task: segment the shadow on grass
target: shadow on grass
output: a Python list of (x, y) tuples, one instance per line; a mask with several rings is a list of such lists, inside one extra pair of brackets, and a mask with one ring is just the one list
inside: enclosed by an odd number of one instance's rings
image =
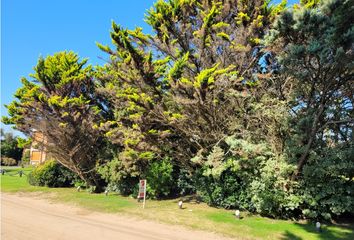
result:
[[(319, 233), (316, 229), (314, 223), (302, 224), (298, 223), (294, 223), (296, 226), (304, 230), (314, 236), (314, 239), (327, 240), (353, 240), (354, 238), (354, 227), (352, 224), (350, 227), (346, 226), (341, 227), (337, 225), (325, 225), (321, 227), (321, 231)], [(284, 240), (302, 240), (303, 238), (297, 235), (293, 230), (293, 232), (286, 230), (281, 239)]]
[(198, 204), (202, 202), (201, 197), (200, 197), (196, 195), (187, 195), (189, 196), (185, 196), (178, 198), (176, 198), (174, 202), (178, 203), (181, 199), (184, 203), (197, 204)]
[(288, 231), (284, 231), (286, 232), (284, 233), (282, 238), (280, 239), (285, 240), (303, 240), (303, 238), (299, 237), (292, 233)]

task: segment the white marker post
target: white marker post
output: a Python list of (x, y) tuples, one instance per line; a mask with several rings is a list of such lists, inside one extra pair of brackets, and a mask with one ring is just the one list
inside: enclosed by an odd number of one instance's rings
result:
[(238, 210), (236, 210), (235, 213), (236, 218), (239, 219), (240, 219), (240, 211)]
[(316, 222), (316, 228), (317, 232), (321, 232), (321, 226), (320, 222)]
[(178, 203), (179, 209), (182, 209), (183, 207), (183, 201), (181, 199)]
[(139, 199), (143, 198), (143, 210), (145, 207), (146, 191), (146, 185), (147, 181), (145, 180), (140, 180), (139, 183), (139, 190), (138, 197)]

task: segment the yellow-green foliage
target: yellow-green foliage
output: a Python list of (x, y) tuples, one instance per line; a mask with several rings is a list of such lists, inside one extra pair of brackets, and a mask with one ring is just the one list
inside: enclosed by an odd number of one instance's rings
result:
[(188, 52), (184, 54), (180, 59), (176, 60), (173, 66), (170, 70), (168, 74), (168, 77), (170, 81), (175, 81), (181, 77), (185, 66), (187, 66), (188, 62), (189, 54), (189, 52)]
[(231, 25), (227, 23), (220, 21), (222, 22), (218, 22), (212, 25), (212, 29), (215, 30), (217, 30), (228, 27)]
[(133, 30), (134, 31), (128, 30), (128, 33), (133, 37), (139, 40), (140, 42), (138, 43), (147, 43), (149, 40), (148, 36), (144, 34), (143, 34), (142, 30), (144, 30), (140, 27), (138, 27)]
[(202, 15), (204, 15), (202, 29), (206, 30), (205, 31), (210, 28), (213, 24), (215, 20), (215, 17), (220, 13), (221, 7), (222, 7), (220, 3), (215, 3), (212, 7), (209, 12), (202, 12)]
[(242, 25), (240, 24), (244, 24), (250, 21), (250, 18), (247, 13), (241, 12), (239, 12), (236, 18), (236, 20), (237, 24)]
[(219, 64), (216, 64), (214, 67), (202, 70), (195, 78), (194, 85), (195, 88), (200, 88), (202, 85), (207, 84), (208, 86), (213, 84), (215, 81), (215, 77), (225, 74), (232, 70), (235, 67), (231, 65), (230, 66), (224, 69), (218, 69)]
[(218, 34), (217, 32), (217, 36), (226, 41), (230, 41), (230, 36), (227, 34), (223, 32), (219, 32)]
[(60, 124), (59, 122), (59, 127), (64, 128), (67, 126), (67, 123), (65, 123), (61, 122)]
[(147, 132), (150, 134), (156, 134), (159, 132), (155, 129), (151, 129)]
[(304, 5), (306, 8), (312, 8), (316, 6), (320, 1), (321, 0), (300, 0), (300, 4)]
[[(7, 123), (15, 125), (17, 129), (29, 135), (35, 129), (41, 131), (44, 136), (54, 136), (47, 138), (47, 149), (54, 157), (58, 157), (64, 164), (79, 172), (83, 169), (93, 168), (96, 163), (98, 151), (102, 151), (102, 136), (99, 132), (99, 128), (94, 127), (102, 120), (104, 113), (100, 112), (106, 108), (97, 99), (97, 94), (94, 88), (95, 83), (93, 79), (94, 74), (91, 66), (83, 66), (87, 63), (86, 59), (80, 60), (78, 55), (72, 52), (62, 51), (46, 58), (40, 57), (37, 64), (34, 68), (34, 73), (29, 75), (33, 78), (31, 81), (23, 78), (21, 87), (15, 94), (16, 100), (11, 103), (8, 107), (9, 117), (3, 120)], [(83, 177), (91, 184), (95, 182), (91, 177), (95, 178), (94, 174), (91, 176)], [(75, 150), (75, 156), (70, 156), (71, 148)], [(84, 145), (81, 140), (73, 141), (80, 138), (86, 140)], [(93, 147), (88, 154), (87, 150), (88, 146)], [(59, 157), (57, 156), (58, 152), (61, 152)]]
[(43, 82), (45, 84), (47, 83), (45, 78), (50, 79), (51, 84), (53, 84), (57, 87), (60, 87), (71, 82), (80, 81), (86, 78), (88, 73), (92, 71), (92, 67), (86, 67), (82, 72), (82, 67), (87, 63), (87, 59), (83, 59), (80, 63), (78, 55), (72, 52), (61, 52), (51, 56), (44, 58), (40, 58), (35, 69), (35, 73), (30, 75), (32, 77)]
[(256, 27), (257, 28), (262, 28), (263, 26), (263, 18), (265, 18), (261, 15), (258, 15), (257, 18), (252, 21), (252, 25)]
[(164, 114), (166, 118), (167, 118), (169, 122), (177, 121), (181, 119), (183, 119), (184, 116), (182, 114), (178, 113), (173, 113), (169, 111), (165, 111)]

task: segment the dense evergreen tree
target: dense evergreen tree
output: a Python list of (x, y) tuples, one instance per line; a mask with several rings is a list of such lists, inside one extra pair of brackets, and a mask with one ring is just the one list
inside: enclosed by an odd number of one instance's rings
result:
[(104, 105), (100, 102), (99, 97), (95, 94), (95, 90), (93, 78), (93, 71), (90, 66), (84, 67), (87, 60), (80, 61), (78, 56), (72, 52), (61, 52), (45, 58), (40, 58), (35, 68), (35, 73), (30, 75), (34, 79), (31, 81), (23, 77), (22, 82), (23, 86), (17, 90), (15, 96), (17, 99), (7, 106), (9, 117), (4, 117), (3, 121), (8, 124), (14, 124), (16, 129), (31, 137), (34, 130), (40, 131), (46, 139), (43, 143), (47, 152), (63, 165), (76, 173), (91, 186), (96, 186), (96, 191), (100, 191), (100, 178), (98, 177), (95, 169), (97, 161), (97, 157), (102, 148), (104, 141), (103, 136), (97, 128), (97, 124), (104, 119), (106, 113)]
[[(117, 118), (108, 134), (112, 141), (120, 144), (124, 148), (119, 158), (129, 173), (141, 174), (148, 164), (146, 160), (159, 159), (171, 154), (178, 165), (192, 169), (206, 161), (206, 154), (218, 145), (225, 145), (225, 138), (235, 134), (243, 138), (263, 140), (278, 135), (274, 126), (271, 131), (258, 127), (275, 123), (271, 115), (266, 116), (252, 103), (257, 103), (259, 108), (278, 109), (278, 103), (266, 96), (265, 85), (259, 81), (254, 71), (259, 55), (253, 53), (253, 48), (257, 46), (272, 20), (284, 6), (270, 7), (267, 1), (176, 1), (158, 1), (146, 16), (146, 21), (153, 29), (156, 35), (152, 36), (143, 34), (141, 29), (127, 30), (113, 23), (112, 40), (117, 47), (115, 51), (106, 46), (99, 45), (101, 49), (111, 55), (111, 64), (105, 67), (102, 79), (103, 91), (110, 97), (111, 105), (115, 110)], [(204, 156), (200, 163), (190, 161), (195, 155)], [(265, 101), (272, 106), (263, 106)], [(259, 131), (259, 134), (251, 131)]]
[[(325, 215), (331, 212), (337, 214), (347, 211), (353, 211), (354, 170), (353, 139), (354, 115), (354, 88), (354, 57), (353, 50), (354, 30), (353, 26), (354, 16), (354, 0), (348, 0), (342, 1), (336, 0), (330, 1), (321, 1), (317, 4), (310, 4), (318, 1), (310, 1), (303, 7), (290, 11), (285, 11), (276, 22), (270, 36), (271, 41), (270, 45), (279, 57), (279, 62), (282, 66), (282, 74), (288, 76), (287, 84), (292, 86), (289, 97), (289, 110), (291, 114), (289, 134), (287, 141), (287, 157), (289, 162), (297, 164), (292, 176), (292, 180), (299, 180), (301, 184), (301, 190), (306, 197), (304, 201), (308, 203), (315, 199), (318, 203), (313, 212), (307, 211), (312, 217), (320, 212)], [(328, 184), (320, 184), (324, 181)]]
[(293, 88), (291, 107), (294, 116), (292, 120), (298, 124), (295, 129), (297, 145), (303, 146), (299, 152), (291, 148), (293, 157), (298, 157), (298, 166), (294, 176), (298, 175), (310, 157), (310, 151), (318, 148), (321, 152), (323, 147), (333, 147), (341, 145), (351, 145), (353, 141), (352, 131), (354, 118), (353, 111), (353, 71), (354, 63), (353, 46), (354, 30), (352, 25), (354, 9), (352, 0), (346, 1), (325, 1), (316, 9), (303, 8), (292, 12), (285, 12), (276, 23), (272, 35), (283, 50), (279, 51), (280, 62), (283, 67), (283, 72), (290, 75)]

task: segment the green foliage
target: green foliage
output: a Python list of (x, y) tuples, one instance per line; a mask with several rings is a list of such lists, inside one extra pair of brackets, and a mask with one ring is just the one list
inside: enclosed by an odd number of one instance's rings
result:
[(304, 7), (308, 8), (312, 8), (316, 7), (317, 4), (319, 4), (320, 0), (300, 0), (300, 5), (301, 3)]
[(149, 197), (156, 198), (161, 198), (169, 196), (173, 191), (175, 187), (175, 182), (172, 175), (173, 170), (173, 166), (169, 158), (164, 158), (163, 160), (155, 161), (151, 163), (146, 173), (147, 185), (147, 192)]
[[(346, 212), (353, 212), (354, 208), (354, 184), (353, 180), (354, 172), (354, 151), (352, 146), (350, 147), (341, 146), (336, 148), (323, 150), (321, 155), (313, 154), (309, 163), (304, 168), (303, 178), (300, 182), (300, 187), (298, 191), (303, 200), (303, 212), (306, 217), (313, 218), (320, 218), (329, 219), (333, 217), (338, 216)], [(319, 163), (321, 167), (318, 167)]]
[(199, 173), (197, 188), (204, 200), (209, 204), (226, 208), (235, 208), (244, 209), (264, 215), (274, 217), (278, 216), (285, 217), (283, 210), (286, 204), (286, 195), (281, 186), (284, 186), (289, 166), (281, 159), (275, 160), (272, 152), (266, 144), (254, 144), (248, 141), (238, 139), (234, 137), (228, 137), (226, 141), (228, 147), (226, 152), (219, 147), (217, 147), (208, 155), (202, 172)]
[(352, 44), (354, 40), (354, 34), (352, 26), (347, 22), (353, 20), (353, 0), (345, 1), (334, 0), (330, 1), (301, 1), (302, 6), (283, 13), (275, 23), (269, 39), (274, 49), (281, 47), (282, 51), (276, 50), (279, 55), (279, 61), (283, 67), (282, 74), (287, 75), (294, 84), (289, 96), (290, 110), (293, 114), (289, 122), (289, 136), (285, 141), (285, 151), (288, 161), (297, 165), (290, 178), (297, 184), (291, 189), (293, 198), (300, 199), (297, 207), (303, 215), (309, 218), (322, 218), (327, 219), (340, 214), (353, 211), (353, 161), (353, 104), (352, 85), (352, 79), (353, 57)]
[(101, 166), (98, 170), (102, 177), (107, 183), (107, 188), (109, 191), (113, 191), (123, 195), (131, 195), (135, 197), (137, 196), (139, 179), (137, 176), (133, 176), (130, 172), (125, 171), (123, 164), (116, 156), (112, 160)]
[[(4, 157), (16, 160), (14, 165), (19, 161), (21, 160), (22, 155), (23, 147), (18, 145), (19, 137), (15, 136), (10, 132), (4, 132), (2, 128), (1, 131), (1, 156)], [(5, 162), (8, 162), (9, 164), (13, 161), (8, 160)]]
[[(328, 219), (346, 212), (351, 212), (353, 207), (353, 188), (352, 177), (353, 172), (352, 165), (353, 153), (351, 149), (340, 149), (341, 155), (334, 155), (339, 151), (334, 151), (325, 157), (326, 161), (322, 161), (322, 168), (318, 168), (314, 163), (307, 165), (304, 171), (303, 179), (296, 184), (288, 178), (297, 166), (287, 163), (284, 156), (275, 157), (266, 144), (254, 144), (231, 137), (226, 140), (229, 147), (228, 151), (220, 151), (220, 148), (215, 148), (208, 156), (203, 170), (196, 175), (196, 184), (198, 192), (208, 204), (226, 208), (243, 209), (263, 215), (275, 218), (298, 218), (302, 216), (309, 218)], [(211, 171), (218, 168), (218, 171)]]
[(30, 163), (30, 151), (31, 150), (27, 149), (25, 150), (24, 150), (21, 160), (21, 164), (22, 166), (27, 165)]
[(101, 166), (99, 169), (99, 171), (102, 176), (108, 184), (107, 187), (110, 191), (114, 191), (124, 195), (131, 195), (135, 198), (137, 196), (139, 179), (146, 178), (147, 180), (147, 192), (149, 197), (154, 198), (161, 198), (169, 196), (175, 192), (176, 188), (175, 183), (173, 177), (173, 166), (168, 158), (158, 161), (153, 161), (146, 168), (143, 175), (138, 176), (133, 174), (135, 172), (127, 171), (126, 170), (131, 168), (128, 168), (123, 165), (124, 163), (116, 157), (114, 159)]
[(36, 186), (59, 187), (70, 187), (74, 185), (74, 181), (79, 177), (71, 171), (62, 166), (54, 160), (48, 160), (42, 164), (37, 166), (33, 171), (28, 174), (28, 180), (30, 184)]
[(193, 174), (184, 169), (180, 169), (180, 171), (179, 171), (176, 184), (177, 184), (178, 192), (181, 195), (187, 195), (191, 194), (196, 193), (197, 189), (196, 188), (196, 174)]
[(16, 100), (11, 103), (7, 106), (9, 117), (2, 118), (5, 124), (14, 124), (16, 129), (31, 137), (34, 129), (42, 133), (45, 139), (41, 144), (45, 147), (46, 151), (61, 163), (77, 173), (87, 184), (97, 186), (96, 191), (100, 191), (99, 177), (94, 170), (101, 151), (104, 150), (105, 141), (102, 132), (93, 126), (101, 123), (105, 117), (110, 117), (104, 101), (95, 90), (94, 75), (92, 66), (86, 66), (87, 60), (80, 60), (78, 55), (70, 51), (64, 51), (45, 58), (40, 57), (37, 64), (34, 68), (34, 73), (30, 75), (32, 80), (22, 79), (22, 85), (15, 94)]
[[(32, 81), (22, 79), (23, 86), (15, 93), (16, 100), (8, 105), (9, 116), (2, 120), (29, 135), (32, 128), (40, 129), (48, 139), (47, 149), (62, 163), (75, 171), (95, 192), (105, 186), (100, 176), (106, 181), (108, 190), (136, 197), (139, 179), (147, 179), (148, 195), (153, 198), (163, 198), (178, 194), (198, 194), (210, 205), (228, 208), (237, 208), (275, 218), (301, 218), (326, 219), (353, 212), (353, 83), (353, 0), (303, 0), (291, 9), (286, 9), (286, 0), (275, 6), (270, 0), (254, 1), (160, 0), (147, 12), (146, 21), (152, 28), (154, 35), (144, 34), (141, 27), (129, 30), (113, 22), (111, 36), (114, 48), (98, 44), (99, 48), (110, 56), (110, 62), (94, 69), (72, 52), (62, 52), (39, 60)], [(37, 184), (53, 184), (46, 171), (38, 169), (29, 178)], [(260, 59), (277, 71), (266, 73), (259, 73)]]
[(211, 176), (205, 176), (204, 172), (196, 174), (196, 185), (197, 193), (201, 196), (203, 200), (210, 205), (214, 206), (218, 206), (229, 209), (229, 208), (233, 209), (238, 208), (244, 209), (248, 209), (249, 202), (246, 190), (244, 184), (240, 178), (234, 172), (227, 168), (220, 177), (216, 179)]
[(1, 156), (1, 165), (4, 166), (13, 166), (17, 165), (17, 161), (14, 159), (9, 157)]

